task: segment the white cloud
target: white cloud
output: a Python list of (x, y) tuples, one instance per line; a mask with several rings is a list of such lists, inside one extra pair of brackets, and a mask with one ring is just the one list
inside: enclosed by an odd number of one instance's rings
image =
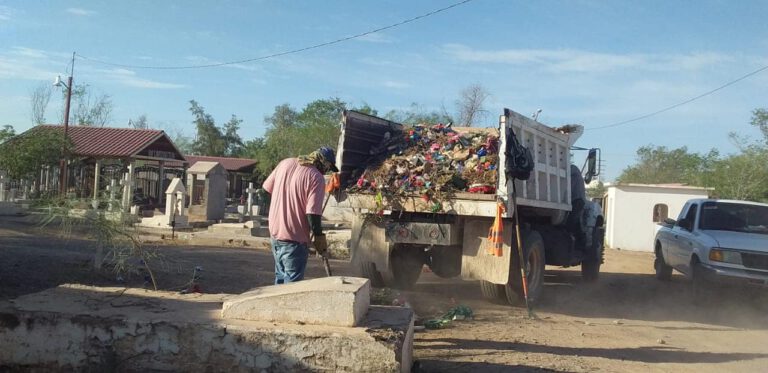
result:
[(12, 15), (13, 11), (10, 7), (0, 5), (0, 21), (7, 21), (11, 20)]
[(518, 49), (484, 50), (475, 49), (461, 44), (445, 44), (442, 49), (445, 53), (457, 60), (462, 62), (489, 63), (536, 67), (558, 73), (575, 72), (597, 73), (608, 72), (621, 69), (635, 69), (665, 71), (695, 70), (734, 61), (734, 57), (714, 52), (679, 54), (622, 54), (602, 53), (570, 49)]
[(397, 81), (388, 80), (383, 82), (383, 85), (388, 88), (392, 88), (399, 89), (409, 88), (411, 86), (409, 83)]
[(48, 53), (42, 50), (23, 47), (13, 47), (11, 53), (12, 54), (25, 57), (29, 57), (39, 59), (47, 58), (49, 57)]
[(152, 89), (179, 89), (188, 87), (187, 85), (155, 81), (138, 77), (135, 71), (119, 68), (115, 68), (117, 69), (105, 70), (100, 71), (103, 73), (109, 78), (120, 84), (130, 87)]
[(65, 10), (67, 11), (65, 12), (78, 16), (90, 16), (96, 14), (96, 12), (94, 11), (81, 8), (69, 8)]

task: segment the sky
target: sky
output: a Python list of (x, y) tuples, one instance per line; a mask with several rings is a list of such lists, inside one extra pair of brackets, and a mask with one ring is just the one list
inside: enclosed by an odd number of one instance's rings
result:
[[(322, 47), (276, 57), (209, 68), (175, 69), (148, 69), (143, 67), (195, 66), (252, 59), (333, 41), (391, 25), (455, 4), (461, 0), (411, 1), (407, 0), (183, 1), (41, 1), (0, 0), (0, 125), (11, 124), (19, 132), (31, 127), (30, 93), (37, 85), (51, 83), (58, 74), (66, 81), (74, 51), (74, 83), (87, 84), (94, 93), (110, 95), (114, 106), (110, 127), (126, 127), (129, 120), (145, 114), (151, 126), (173, 134), (195, 135), (188, 101), (194, 99), (222, 125), (234, 114), (243, 120), (241, 135), (246, 140), (262, 135), (267, 128), (263, 119), (285, 102), (297, 109), (316, 99), (338, 97), (353, 106), (368, 104), (382, 113), (417, 103), (425, 109), (455, 111), (460, 91), (471, 84), (480, 84), (491, 94), (484, 104), (489, 113), (478, 125), (494, 125), (505, 107), (529, 116), (540, 108), (539, 122), (554, 126), (575, 123), (587, 128), (576, 146), (601, 148), (605, 181), (610, 181), (635, 161), (636, 148), (650, 144), (703, 152), (716, 147), (724, 155), (738, 150), (727, 136), (731, 131), (757, 140), (759, 132), (749, 124), (753, 109), (768, 106), (768, 69), (711, 94), (665, 112), (619, 126), (597, 128), (637, 118), (694, 98), (768, 65), (768, 1), (681, 1), (595, 1), (589, 0), (555, 1), (474, 0), (393, 28)], [(56, 92), (46, 114), (48, 123), (57, 123), (64, 108)], [(580, 165), (585, 154), (576, 152), (574, 162)]]

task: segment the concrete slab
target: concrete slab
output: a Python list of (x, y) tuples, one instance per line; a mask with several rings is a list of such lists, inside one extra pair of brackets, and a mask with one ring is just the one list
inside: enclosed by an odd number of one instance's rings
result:
[(307, 280), (289, 284), (261, 287), (231, 298), (223, 303), (222, 317), (226, 319), (234, 319), (342, 326), (358, 326), (362, 322), (370, 304), (370, 281), (363, 278), (336, 276)]
[(107, 288), (72, 285), (62, 286), (22, 297), (0, 306), (0, 367), (0, 371), (178, 371), (201, 372), (329, 371), (348, 372), (408, 372), (412, 363), (413, 313), (409, 308), (372, 306), (360, 327), (305, 325), (222, 319), (220, 315), (221, 305), (232, 296), (221, 294), (185, 294), (148, 291), (143, 289)]

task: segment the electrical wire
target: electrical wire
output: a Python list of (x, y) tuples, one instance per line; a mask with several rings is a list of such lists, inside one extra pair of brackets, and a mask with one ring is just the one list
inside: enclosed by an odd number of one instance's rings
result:
[(335, 40), (309, 46), (257, 57), (233, 61), (198, 65), (172, 66), (157, 66), (135, 65), (113, 63), (77, 54), (77, 56), (85, 60), (106, 65), (125, 68), (138, 69), (177, 70), (218, 67), (259, 61), (282, 56), (293, 54), (337, 44), (401, 26), (454, 8), (475, 0), (463, 0), (445, 7), (434, 10), (393, 24)]
[(764, 66), (749, 73), (729, 82), (709, 91), (689, 99), (664, 108), (651, 113), (627, 120), (607, 125), (597, 127), (585, 128), (585, 131), (592, 130), (598, 130), (616, 127), (624, 125), (654, 116), (687, 104), (712, 94), (759, 73), (763, 71), (768, 70), (768, 66)]

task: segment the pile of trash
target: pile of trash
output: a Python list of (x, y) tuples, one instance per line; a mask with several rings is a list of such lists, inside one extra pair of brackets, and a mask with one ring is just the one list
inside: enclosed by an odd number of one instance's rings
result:
[(354, 182), (346, 189), (353, 193), (368, 193), (389, 196), (420, 195), (426, 200), (442, 195), (459, 192), (491, 194), (495, 192), (499, 154), (499, 136), (491, 131), (478, 131), (458, 132), (449, 125), (437, 124), (429, 126), (419, 125), (405, 129), (402, 138), (391, 139), (389, 147), (391, 156), (379, 162), (353, 177)]

